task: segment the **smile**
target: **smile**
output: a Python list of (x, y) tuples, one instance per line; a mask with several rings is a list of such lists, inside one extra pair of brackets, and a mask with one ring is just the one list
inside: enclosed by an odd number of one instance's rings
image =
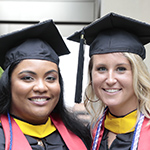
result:
[(104, 91), (111, 93), (114, 93), (120, 91), (122, 89), (107, 89), (109, 90), (104, 89)]
[(46, 98), (31, 98), (28, 100), (36, 102), (44, 102), (50, 99)]

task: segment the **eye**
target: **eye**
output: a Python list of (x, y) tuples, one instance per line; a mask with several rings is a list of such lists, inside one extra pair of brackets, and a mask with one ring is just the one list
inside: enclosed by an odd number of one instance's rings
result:
[(103, 72), (107, 70), (106, 67), (99, 67), (97, 70), (101, 72)]
[(33, 79), (33, 77), (29, 76), (25, 76), (21, 78), (21, 80), (28, 81), (32, 81)]
[(118, 66), (117, 71), (122, 72), (126, 71), (127, 69), (124, 67), (119, 67)]
[(56, 80), (56, 78), (52, 76), (48, 76), (47, 78), (46, 76), (46, 80), (51, 82)]

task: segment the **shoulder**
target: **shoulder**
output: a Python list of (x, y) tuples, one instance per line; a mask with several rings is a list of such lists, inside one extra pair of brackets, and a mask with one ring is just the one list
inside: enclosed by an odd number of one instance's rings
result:
[(143, 122), (142, 125), (141, 129), (140, 136), (145, 137), (143, 136), (148, 137), (149, 137), (150, 140), (150, 119), (145, 117)]
[(5, 139), (3, 129), (1, 123), (0, 124), (0, 146), (1, 150), (2, 150), (6, 149), (4, 147), (5, 143)]
[(140, 134), (139, 141), (138, 149), (143, 149), (143, 146), (146, 147), (144, 149), (149, 150), (150, 148), (149, 139), (150, 141), (150, 119), (149, 119), (145, 117), (144, 121), (143, 122)]

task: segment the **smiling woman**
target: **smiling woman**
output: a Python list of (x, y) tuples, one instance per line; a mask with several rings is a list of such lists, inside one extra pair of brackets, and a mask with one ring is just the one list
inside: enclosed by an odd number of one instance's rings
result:
[[(150, 143), (149, 145), (150, 138), (150, 75), (143, 60), (146, 56), (146, 52), (144, 45), (150, 42), (150, 25), (136, 20), (113, 13), (111, 13), (97, 20), (86, 27), (82, 30), (69, 37), (68, 39), (79, 42), (79, 40), (85, 40), (90, 47), (89, 56), (90, 54), (90, 59), (88, 71), (89, 83), (85, 91), (85, 100), (84, 102), (85, 106), (92, 116), (91, 128), (93, 140), (91, 148), (93, 150), (143, 150), (150, 150)], [(82, 43), (79, 47), (83, 47)], [(82, 60), (79, 60), (79, 65)]]
[(133, 80), (132, 69), (130, 63), (126, 57), (121, 53), (111, 53), (107, 54), (99, 55), (94, 55), (92, 59), (93, 62), (93, 66), (91, 71), (90, 69), (92, 79), (92, 83), (93, 89), (97, 97), (102, 100), (105, 105), (109, 106), (109, 111), (113, 114), (117, 116), (122, 116), (126, 114), (132, 110), (136, 109), (138, 105), (138, 101), (133, 88)]
[(46, 150), (50, 149), (57, 150), (73, 150), (80, 149), (85, 150), (90, 148), (90, 136), (88, 128), (79, 120), (73, 116), (70, 112), (68, 112), (64, 105), (63, 92), (63, 81), (60, 73), (59, 64), (59, 56), (70, 53), (64, 42), (55, 25), (52, 20), (48, 20), (25, 29), (2, 36), (0, 38), (1, 55), (0, 64), (3, 67), (4, 71), (0, 80), (0, 149), (3, 150), (7, 149), (12, 150), (37, 150)]
[[(42, 124), (46, 122), (49, 115), (53, 110), (58, 102), (60, 93), (59, 76), (58, 72), (58, 68), (56, 64), (52, 62), (43, 60), (26, 59), (26, 60), (21, 61), (14, 70), (11, 77), (11, 83), (12, 101), (10, 111), (10, 113), (16, 116), (33, 124)], [(39, 71), (39, 66), (44, 66), (40, 69)], [(19, 88), (14, 88), (17, 87)]]

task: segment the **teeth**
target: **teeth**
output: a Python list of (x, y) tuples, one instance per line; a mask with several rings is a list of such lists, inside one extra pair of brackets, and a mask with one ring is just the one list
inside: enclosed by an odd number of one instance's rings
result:
[(31, 101), (39, 102), (43, 102), (47, 100), (48, 99), (42, 98), (39, 98), (35, 99), (31, 99)]
[(111, 89), (109, 90), (105, 90), (110, 93), (111, 93), (119, 91), (120, 90)]

